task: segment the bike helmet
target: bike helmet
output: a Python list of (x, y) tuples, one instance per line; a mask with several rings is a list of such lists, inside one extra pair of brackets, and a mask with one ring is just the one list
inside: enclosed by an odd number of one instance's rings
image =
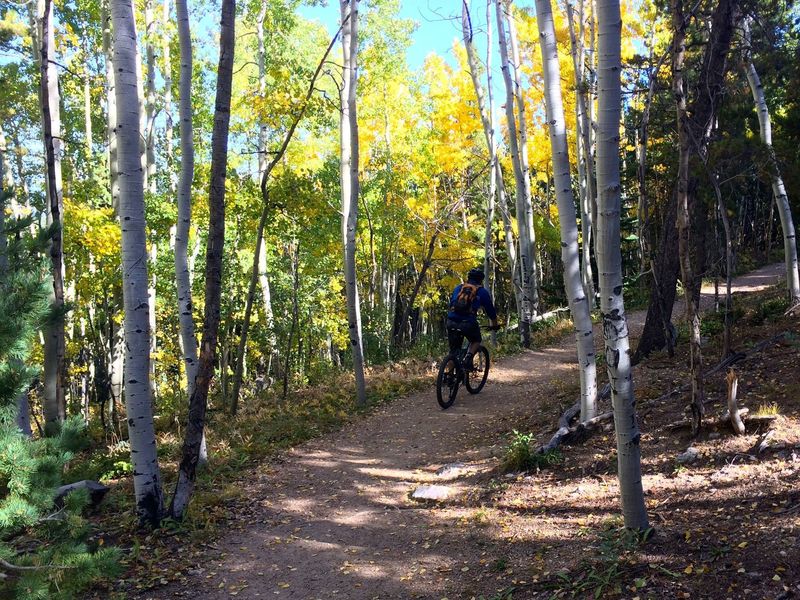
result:
[(482, 268), (472, 268), (469, 272), (467, 277), (468, 281), (474, 282), (479, 284), (483, 282), (485, 278), (484, 272)]

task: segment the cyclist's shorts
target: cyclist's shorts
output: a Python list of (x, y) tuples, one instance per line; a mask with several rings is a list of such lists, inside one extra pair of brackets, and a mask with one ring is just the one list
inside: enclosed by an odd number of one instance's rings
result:
[(448, 319), (447, 323), (448, 341), (451, 352), (457, 352), (461, 347), (462, 341), (465, 336), (470, 343), (481, 342), (482, 340), (479, 323), (475, 320), (459, 321), (455, 321)]

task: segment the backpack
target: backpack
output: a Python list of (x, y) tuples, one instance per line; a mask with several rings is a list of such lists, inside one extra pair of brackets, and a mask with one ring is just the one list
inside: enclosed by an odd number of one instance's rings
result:
[(452, 306), (454, 312), (460, 315), (471, 315), (475, 314), (473, 307), (474, 300), (476, 299), (478, 292), (479, 286), (468, 283), (462, 284), (462, 286)]

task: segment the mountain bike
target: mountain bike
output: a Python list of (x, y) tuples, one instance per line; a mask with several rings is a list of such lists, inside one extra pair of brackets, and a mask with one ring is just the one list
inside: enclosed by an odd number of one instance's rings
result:
[[(485, 346), (480, 345), (473, 357), (472, 366), (468, 368), (462, 363), (469, 346), (469, 341), (464, 337), (461, 348), (455, 353), (451, 353), (443, 358), (439, 369), (436, 386), (437, 400), (442, 409), (447, 409), (455, 402), (459, 387), (463, 383), (469, 394), (478, 394), (483, 388), (487, 380), (490, 366), (490, 358), (488, 350)], [(481, 329), (498, 330), (500, 326), (496, 327), (488, 326)]]

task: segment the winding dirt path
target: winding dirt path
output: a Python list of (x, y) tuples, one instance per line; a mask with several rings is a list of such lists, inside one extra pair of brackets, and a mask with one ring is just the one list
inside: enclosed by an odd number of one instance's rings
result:
[[(236, 522), (229, 533), (209, 550), (206, 562), (186, 572), (184, 581), (147, 593), (148, 598), (190, 597), (200, 599), (232, 598), (331, 599), (470, 597), (460, 584), (469, 570), (486, 560), (488, 541), (481, 536), (480, 528), (463, 526), (474, 510), (467, 511), (471, 478), (494, 466), (507, 434), (522, 417), (537, 409), (542, 412), (542, 424), (554, 424), (560, 409), (551, 398), (576, 373), (574, 342), (569, 337), (558, 344), (498, 361), (493, 367), (485, 390), (475, 397), (461, 392), (453, 408), (440, 411), (432, 389), (398, 400), (336, 432), (294, 448), (280, 461), (261, 466), (245, 493), (253, 500), (250, 518)], [(459, 502), (433, 506), (410, 501), (409, 494), (422, 483), (443, 483), (463, 492)], [(767, 266), (735, 280), (735, 292), (754, 291), (776, 283), (783, 274), (782, 264)], [(442, 465), (462, 461), (473, 471), (449, 481), (435, 474)], [(645, 314), (640, 311), (628, 315), (632, 336), (638, 336)], [(713, 288), (703, 290), (706, 303), (713, 302)], [(595, 344), (603, 345), (598, 331)]]

